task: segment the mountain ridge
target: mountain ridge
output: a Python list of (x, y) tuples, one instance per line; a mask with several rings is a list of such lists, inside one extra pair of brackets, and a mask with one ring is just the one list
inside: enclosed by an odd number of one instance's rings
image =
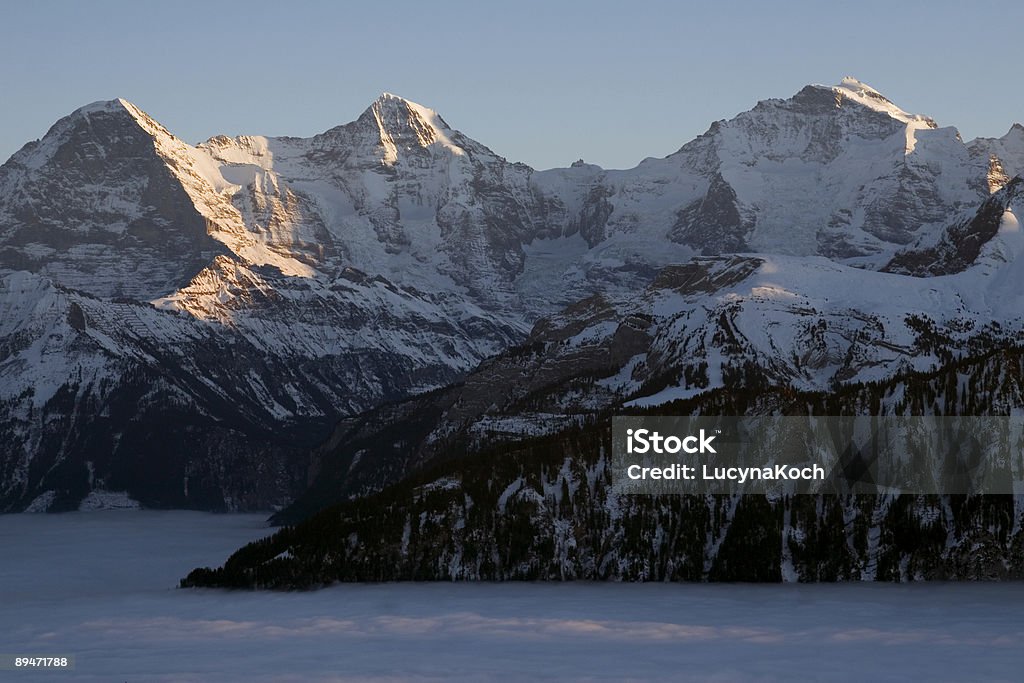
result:
[[(1024, 135), (963, 142), (955, 130), (905, 112), (867, 85), (850, 78), (837, 86), (808, 86), (789, 99), (765, 100), (668, 154), (621, 171), (583, 165), (540, 171), (508, 160), (449, 126), (435, 111), (385, 92), (354, 120), (310, 137), (216, 136), (196, 145), (186, 144), (130, 102), (119, 99), (85, 105), (0, 166), (0, 280), (8, 293), (2, 313), (21, 322), (0, 335), (0, 406), (10, 426), (0, 463), (15, 463), (0, 480), (0, 506), (17, 510), (48, 491), (66, 507), (83, 491), (81, 481), (117, 480), (126, 467), (161, 471), (143, 503), (209, 506), (221, 494), (223, 507), (279, 505), (303, 491), (303, 456), (287, 449), (259, 455), (241, 469), (287, 471), (286, 483), (241, 496), (214, 447), (197, 449), (184, 430), (168, 441), (194, 453), (165, 472), (145, 453), (101, 454), (124, 435), (159, 432), (160, 405), (238, 425), (231, 454), (261, 434), (260, 421), (327, 436), (326, 422), (468, 378), (476, 367), (568, 315), (567, 327), (644, 297), (654, 282), (693, 288), (721, 278), (713, 259), (734, 257), (737, 270), (759, 258), (801, 272), (815, 263), (859, 281), (904, 258), (904, 274), (955, 276), (985, 259), (994, 274), (1010, 273), (1017, 252), (985, 248), (1011, 239), (1000, 233), (1009, 203), (999, 199), (1024, 158)], [(863, 375), (878, 358), (860, 347), (848, 362), (839, 357), (857, 346), (839, 338), (868, 333), (852, 323), (821, 344), (829, 372), (803, 369), (808, 388), (831, 382)], [(61, 442), (55, 429), (138, 396), (138, 376), (159, 385), (142, 423), (120, 409), (117, 424), (89, 420), (81, 439)], [(797, 340), (777, 338), (779, 348), (750, 356), (778, 378), (798, 376), (789, 352), (805, 355)], [(681, 297), (705, 296), (708, 308), (728, 318), (738, 305), (763, 313), (770, 297), (744, 295), (730, 305), (714, 289)], [(30, 316), (14, 298), (14, 291), (48, 292)], [(901, 347), (902, 321), (878, 332), (878, 342)], [(703, 353), (730, 329), (708, 319)], [(49, 378), (40, 376), (49, 356), (67, 359)], [(979, 315), (973, 324), (1010, 323), (1004, 314)], [(614, 329), (577, 330), (596, 344)], [(57, 465), (73, 473), (56, 484), (48, 475)], [(207, 477), (201, 502), (195, 495), (197, 470)], [(807, 298), (806, 285), (793, 281), (790, 294)], [(871, 318), (853, 302), (849, 319)], [(721, 376), (717, 355), (704, 372)]]

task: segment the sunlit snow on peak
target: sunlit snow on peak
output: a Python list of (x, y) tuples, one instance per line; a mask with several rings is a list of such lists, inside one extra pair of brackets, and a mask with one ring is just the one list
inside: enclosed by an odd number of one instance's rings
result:
[(466, 152), (449, 137), (451, 129), (436, 111), (412, 101), (385, 91), (373, 104), (370, 109), (380, 131), (382, 144), (385, 150), (383, 162), (387, 165), (393, 165), (397, 162), (399, 152), (403, 146), (411, 144), (426, 148), (437, 145), (457, 156), (463, 156)]
[(847, 98), (875, 111), (887, 114), (893, 118), (920, 128), (936, 128), (937, 124), (929, 117), (922, 115), (909, 113), (899, 107), (877, 90), (863, 82), (851, 76), (845, 76), (838, 85), (830, 87), (837, 95), (837, 105), (841, 106), (841, 98)]

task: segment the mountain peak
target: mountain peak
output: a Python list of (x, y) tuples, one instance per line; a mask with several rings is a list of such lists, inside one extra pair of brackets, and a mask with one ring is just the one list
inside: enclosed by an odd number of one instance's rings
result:
[(116, 112), (128, 109), (129, 106), (135, 107), (131, 103), (122, 98), (117, 98), (110, 100), (102, 100), (93, 102), (78, 108), (71, 115), (85, 115), (102, 112)]
[(873, 87), (852, 76), (844, 76), (839, 84), (829, 87), (837, 96), (837, 106), (841, 106), (843, 99), (849, 100), (875, 111), (887, 114), (891, 117), (904, 123), (915, 124), (920, 127), (934, 128), (938, 127), (934, 120), (926, 116), (909, 113), (899, 107)]
[(173, 135), (143, 111), (127, 100), (119, 98), (108, 100), (100, 100), (79, 107), (53, 124), (41, 139), (27, 144), (10, 158), (11, 163), (33, 169), (37, 169), (48, 163), (62, 146), (72, 140), (93, 140), (101, 149), (110, 144), (123, 144), (135, 136), (126, 131), (141, 130), (145, 136), (152, 138), (160, 137), (174, 139)]
[(890, 102), (891, 101), (884, 97), (880, 92), (869, 85), (852, 76), (843, 76), (840, 82), (835, 88), (845, 89), (860, 94), (870, 94), (876, 98)]
[(103, 100), (90, 103), (79, 108), (66, 117), (67, 121), (72, 122), (98, 115), (108, 115), (116, 118), (125, 117), (131, 120), (151, 135), (158, 135), (174, 137), (168, 130), (145, 112), (131, 102), (123, 98), (116, 98), (111, 100)]
[(400, 150), (427, 149), (436, 145), (447, 149), (458, 155), (462, 155), (465, 151), (451, 139), (453, 131), (436, 111), (400, 96), (385, 91), (362, 113), (356, 123), (373, 132), (385, 149), (384, 161), (390, 165), (396, 161)]
[(417, 107), (426, 108), (400, 95), (391, 92), (383, 91), (375, 101), (374, 105), (386, 106), (390, 104), (405, 105), (411, 105)]
[(388, 92), (383, 92), (365, 112), (363, 116), (371, 114), (380, 121), (384, 123), (398, 123), (407, 125), (418, 123), (435, 129), (439, 131), (450, 131), (451, 129), (435, 110), (429, 108), (405, 98)]
[(122, 115), (127, 114), (133, 118), (148, 117), (141, 109), (129, 101), (123, 98), (116, 98), (109, 100), (102, 100), (93, 102), (80, 107), (72, 112), (69, 117), (73, 118), (98, 114), (103, 114)]

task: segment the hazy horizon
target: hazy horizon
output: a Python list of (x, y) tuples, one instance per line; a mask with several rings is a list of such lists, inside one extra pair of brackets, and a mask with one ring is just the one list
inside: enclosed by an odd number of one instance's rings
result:
[(181, 138), (193, 144), (218, 134), (309, 136), (355, 119), (382, 91), (392, 92), (437, 110), (449, 124), (509, 159), (541, 169), (568, 165), (578, 158), (609, 168), (631, 168), (647, 156), (663, 157), (706, 130), (713, 121), (734, 116), (762, 99), (789, 97), (809, 83), (833, 84), (849, 74), (871, 85), (908, 111), (930, 115), (942, 126), (956, 125), (965, 139), (1000, 136), (1024, 117), (1024, 89), (1002, 87), (1014, 80), (1013, 61), (994, 58), (1005, 49), (995, 29), (1024, 19), (1024, 7), (997, 1), (968, 12), (954, 3), (864, 3), (855, 14), (811, 3), (678, 6), (654, 1), (630, 5), (528, 2), (500, 8), (456, 1), (432, 6), (429, 16), (415, 3), (349, 7), (313, 2), (282, 11), (280, 5), (256, 2), (240, 12), (226, 4), (187, 2), (171, 7), (147, 6), (144, 12), (122, 0), (86, 4), (52, 3), (7, 7), (0, 51), (10, 68), (0, 78), (7, 105), (0, 114), (0, 161), (43, 134), (57, 119), (92, 101), (124, 97), (139, 106)]

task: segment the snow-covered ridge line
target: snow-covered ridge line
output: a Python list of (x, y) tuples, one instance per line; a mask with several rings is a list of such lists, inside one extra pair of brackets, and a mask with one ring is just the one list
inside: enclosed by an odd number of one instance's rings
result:
[[(851, 98), (863, 106), (888, 114), (893, 118), (905, 123), (921, 124), (922, 127), (934, 128), (938, 127), (934, 120), (926, 116), (915, 114), (911, 114), (901, 109), (877, 90), (853, 77), (848, 76), (843, 78), (839, 84), (829, 87), (832, 91), (844, 97)], [(841, 106), (841, 101), (837, 97), (837, 106)]]
[[(204, 433), (177, 432), (165, 445), (197, 458), (172, 465), (160, 494), (177, 503), (229, 507), (280, 502), (280, 480), (299, 481), (286, 437), (273, 453), (246, 453), (267, 440), (265, 428), (313, 430), (328, 420), (452, 382), (544, 326), (570, 329), (559, 339), (578, 361), (596, 348), (620, 365), (573, 401), (638, 392), (644, 379), (673, 359), (670, 340), (707, 365), (707, 385), (725, 382), (724, 355), (743, 356), (801, 387), (890, 372), (910, 333), (894, 312), (878, 323), (873, 294), (905, 281), (888, 303), (927, 313), (939, 300), (981, 326), (1012, 323), (1012, 305), (981, 306), (996, 289), (1010, 296), (1019, 280), (1012, 219), (1020, 207), (992, 204), (1024, 162), (1024, 135), (964, 144), (953, 128), (934, 128), (927, 118), (908, 114), (859, 81), (847, 80), (835, 88), (806, 87), (789, 99), (763, 101), (666, 156), (615, 172), (584, 164), (542, 172), (510, 162), (448, 125), (434, 110), (385, 93), (353, 121), (308, 138), (221, 135), (190, 146), (124, 99), (93, 103), (58, 121), (42, 140), (27, 145), (0, 168), (0, 275), (6, 276), (0, 321), (1, 437), (16, 454), (0, 462), (1, 505), (22, 505), (46, 490), (58, 491), (55, 505), (73, 505), (84, 462), (144, 504), (153, 501), (117, 479), (107, 451), (130, 463), (149, 424), (135, 423), (125, 405), (174, 424), (204, 424)], [(900, 251), (914, 256), (905, 272), (928, 275), (988, 268), (972, 294), (925, 280), (877, 274)], [(608, 358), (555, 368), (558, 377), (606, 368)], [(515, 416), (496, 416), (483, 429), (513, 433), (521, 427)], [(851, 281), (859, 285), (842, 307), (825, 304), (815, 287), (846, 296)], [(276, 485), (230, 480), (235, 472), (264, 472)], [(700, 276), (706, 259), (722, 257), (733, 267)], [(741, 341), (734, 332), (768, 322), (773, 326)], [(671, 276), (695, 291), (650, 286)], [(60, 465), (31, 476), (39, 457)], [(206, 457), (195, 440), (227, 455)], [(720, 296), (746, 277), (748, 290)], [(649, 308), (630, 318), (627, 303)], [(752, 253), (765, 264), (752, 276)], [(804, 332), (780, 333), (790, 322)], [(790, 271), (769, 278), (766, 267)]]

